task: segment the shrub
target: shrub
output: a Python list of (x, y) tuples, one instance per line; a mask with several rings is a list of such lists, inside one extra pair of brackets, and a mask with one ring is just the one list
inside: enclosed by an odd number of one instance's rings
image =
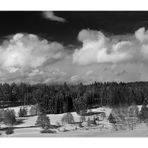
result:
[(127, 119), (128, 123), (128, 127), (131, 131), (132, 130), (136, 127), (137, 123), (137, 118), (135, 117), (130, 117)]
[(113, 108), (111, 113), (109, 117), (110, 118), (108, 118), (111, 123), (116, 123), (121, 121), (121, 122), (125, 121), (128, 116), (129, 116), (128, 109), (127, 107), (119, 107), (117, 108)]
[(109, 122), (114, 124), (118, 122), (120, 117), (121, 117), (121, 111), (117, 108), (113, 108), (108, 118)]
[(107, 113), (103, 112), (102, 111), (101, 116), (103, 116), (103, 118), (106, 118), (106, 114)]
[(61, 122), (62, 120), (62, 124), (66, 124), (65, 123), (69, 124), (74, 123), (74, 118), (72, 114), (70, 113), (66, 113), (62, 118)]
[(83, 116), (80, 116), (80, 122), (85, 122), (86, 120), (85, 116), (81, 115)]
[(39, 106), (38, 105), (34, 105), (34, 107), (33, 105), (29, 111), (31, 116), (34, 116), (39, 114)]
[(56, 127), (57, 125), (58, 127), (62, 125), (57, 121), (56, 123)]
[(42, 133), (56, 133), (56, 131), (48, 129), (45, 129), (40, 132)]
[(14, 110), (5, 110), (4, 115), (4, 123), (7, 125), (14, 125), (16, 122), (16, 118)]
[(87, 121), (87, 126), (90, 126), (92, 122), (91, 121), (89, 117)]
[(96, 125), (97, 125), (97, 121), (96, 123), (97, 120), (96, 117), (93, 117), (93, 124)]
[(25, 117), (27, 114), (27, 109), (25, 108), (20, 108), (18, 115), (19, 113), (19, 117)]
[(143, 105), (140, 112), (140, 116), (141, 120), (147, 120), (148, 118), (148, 107), (145, 105)]
[(134, 126), (135, 128), (138, 122), (139, 112), (138, 107), (134, 104), (132, 104), (129, 108), (127, 107), (121, 107), (121, 106), (117, 108), (114, 108), (109, 116), (108, 120), (109, 120), (110, 123), (113, 123), (113, 126), (115, 130), (123, 129), (127, 129), (128, 128), (132, 130), (134, 129)]
[(80, 110), (78, 114), (81, 116), (85, 116), (87, 114), (87, 110)]
[(138, 106), (134, 103), (132, 103), (132, 104), (128, 109), (128, 119), (127, 120), (128, 128), (132, 130), (135, 128), (139, 120), (139, 110)]
[(40, 114), (38, 117), (35, 125), (38, 126), (42, 127), (44, 129), (48, 129), (50, 125), (50, 120), (48, 116), (45, 115), (47, 114)]
[(117, 108), (113, 108), (108, 118), (109, 122), (113, 124), (113, 127), (116, 131), (122, 129), (126, 129), (127, 125), (126, 120), (127, 115), (128, 117), (128, 111), (127, 107), (119, 107)]
[(138, 117), (139, 115), (139, 110), (136, 104), (133, 103), (128, 109), (129, 116), (132, 117)]
[(10, 127), (6, 129), (6, 134), (8, 135), (14, 133), (13, 129), (14, 128)]
[(101, 121), (105, 120), (103, 119), (106, 118), (106, 113), (104, 112), (100, 112), (102, 113), (98, 115), (97, 119)]
[(116, 123), (116, 119), (114, 115), (111, 113), (108, 118), (109, 122), (115, 124)]
[(1, 109), (0, 112), (0, 121), (1, 123), (4, 119), (4, 111), (5, 113), (4, 109)]

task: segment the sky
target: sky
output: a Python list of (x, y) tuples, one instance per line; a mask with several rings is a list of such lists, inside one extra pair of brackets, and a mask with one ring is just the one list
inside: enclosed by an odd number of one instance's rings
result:
[(133, 11), (0, 11), (0, 16), (1, 20), (0, 25), (1, 30), (0, 33), (0, 83), (10, 83), (14, 82), (18, 83), (22, 82), (34, 84), (39, 83), (44, 83), (48, 84), (57, 83), (64, 83), (64, 82), (76, 84), (81, 82), (85, 84), (89, 84), (95, 82), (113, 82), (111, 81), (122, 82), (148, 81), (148, 23), (148, 12), (141, 11), (137, 12)]

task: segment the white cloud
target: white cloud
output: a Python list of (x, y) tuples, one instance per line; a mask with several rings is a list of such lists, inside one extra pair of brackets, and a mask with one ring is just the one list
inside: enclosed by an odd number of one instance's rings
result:
[[(74, 53), (73, 54), (73, 63), (75, 64), (82, 65), (86, 65), (96, 63), (100, 64), (105, 63), (118, 64), (126, 62), (139, 62), (148, 63), (148, 30), (145, 30), (145, 28), (141, 28), (136, 31), (132, 38), (130, 34), (128, 39), (128, 37), (126, 34), (127, 39), (122, 40), (121, 41), (120, 36), (114, 38), (114, 36), (108, 37), (106, 37), (103, 33), (99, 31), (85, 30), (80, 31), (78, 35), (78, 39), (82, 42), (82, 47), (78, 49), (75, 49)], [(123, 38), (123, 34), (121, 37)]]
[(86, 84), (91, 83), (95, 81), (123, 81), (127, 82), (132, 81), (148, 80), (148, 46), (147, 31), (144, 29), (138, 29), (140, 30), (144, 30), (143, 33), (136, 33), (140, 31), (135, 31), (135, 34), (126, 35), (110, 36), (106, 37), (103, 33), (99, 31), (87, 30), (83, 30), (78, 34), (78, 38), (82, 43), (82, 47), (73, 51), (70, 47), (67, 51), (63, 45), (57, 42), (51, 42), (40, 38), (36, 35), (30, 34), (24, 34), (20, 33), (16, 34), (5, 40), (0, 46), (0, 82), (19, 82), (40, 83), (69, 82), (74, 83), (78, 83), (82, 82)]
[(50, 11), (45, 11), (44, 10), (43, 15), (46, 19), (48, 19), (52, 21), (62, 22), (66, 22), (66, 19), (63, 18), (55, 15), (54, 12)]
[(141, 42), (148, 41), (148, 30), (147, 32), (143, 26), (142, 28), (138, 29), (135, 33), (135, 35), (136, 39), (137, 39)]
[(42, 39), (36, 35), (30, 34), (26, 34), (18, 33), (16, 34), (7, 38), (9, 39), (5, 39), (1, 45), (0, 46), (0, 70), (1, 74), (0, 76), (1, 82), (6, 82), (10, 83), (14, 81), (15, 82), (19, 82), (39, 83), (48, 82), (50, 78), (51, 79), (55, 82), (62, 81), (66, 81), (66, 77), (65, 79), (67, 73), (56, 67), (55, 63), (57, 62), (64, 61), (64, 60), (67, 55), (65, 49), (62, 44), (59, 43), (54, 41), (52, 42), (45, 40), (47, 39)]
[(97, 38), (103, 37), (103, 39), (105, 39), (105, 35), (104, 37), (103, 33), (96, 31), (88, 29), (89, 30), (84, 29), (80, 31), (78, 35), (78, 40), (82, 42), (84, 41), (85, 42), (92, 41), (96, 41), (99, 39)]
[(110, 38), (105, 37), (104, 34), (99, 31), (83, 30), (79, 32), (78, 39), (83, 42), (82, 48), (78, 49), (76, 49), (73, 55), (73, 63), (83, 65), (95, 63), (115, 63), (125, 61), (132, 57), (131, 56), (127, 50), (123, 50), (128, 47), (128, 49), (131, 45), (130, 41), (123, 41), (115, 43), (113, 43), (108, 39)]
[(14, 72), (18, 70), (26, 69), (31, 68), (36, 68), (43, 65), (45, 62), (60, 59), (63, 55), (63, 45), (57, 42), (48, 42), (47, 40), (43, 39), (42, 40), (38, 38), (38, 36), (31, 34), (23, 34), (19, 33), (11, 37), (9, 40), (5, 41), (4, 42), (0, 47), (0, 64), (2, 68), (7, 70), (10, 72)]

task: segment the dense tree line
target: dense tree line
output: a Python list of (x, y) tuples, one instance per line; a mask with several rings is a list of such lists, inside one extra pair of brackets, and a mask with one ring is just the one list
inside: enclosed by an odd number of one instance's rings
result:
[(0, 84), (0, 108), (5, 107), (21, 105), (27, 105), (38, 104), (42, 112), (50, 113), (54, 113), (56, 114), (66, 112), (75, 111), (79, 112), (88, 108), (98, 106), (114, 106), (118, 105), (127, 104), (129, 105), (134, 102), (137, 104), (142, 104), (144, 99), (144, 98), (148, 98), (148, 82), (138, 82), (128, 83), (104, 82), (106, 83), (95, 82), (95, 83), (88, 85), (84, 85), (81, 83), (77, 85), (72, 85), (64, 83), (63, 85), (56, 84), (52, 85), (40, 84), (32, 85), (23, 83), (19, 84), (15, 84), (15, 83), (10, 84), (4, 83), (5, 84)]

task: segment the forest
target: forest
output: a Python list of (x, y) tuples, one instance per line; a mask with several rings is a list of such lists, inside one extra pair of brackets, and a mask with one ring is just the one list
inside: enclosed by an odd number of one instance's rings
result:
[(131, 82), (127, 83), (119, 82), (121, 83), (113, 82), (106, 82), (102, 83), (100, 82), (96, 82), (91, 84), (87, 85), (82, 84), (82, 83), (75, 85), (65, 83), (63, 84), (54, 84), (50, 85), (44, 84), (34, 84), (34, 85), (23, 83), (18, 84), (14, 83), (10, 84), (6, 83), (0, 84), (0, 108), (10, 107), (22, 105), (35, 105), (35, 104), (39, 105), (40, 110), (43, 112), (51, 114), (57, 114), (61, 113), (74, 111), (79, 112), (82, 110), (85, 110), (89, 108), (104, 106), (108, 106), (111, 107), (121, 105), (129, 105), (133, 103), (133, 102), (137, 104), (138, 105), (143, 104), (144, 99), (148, 97), (148, 82)]

